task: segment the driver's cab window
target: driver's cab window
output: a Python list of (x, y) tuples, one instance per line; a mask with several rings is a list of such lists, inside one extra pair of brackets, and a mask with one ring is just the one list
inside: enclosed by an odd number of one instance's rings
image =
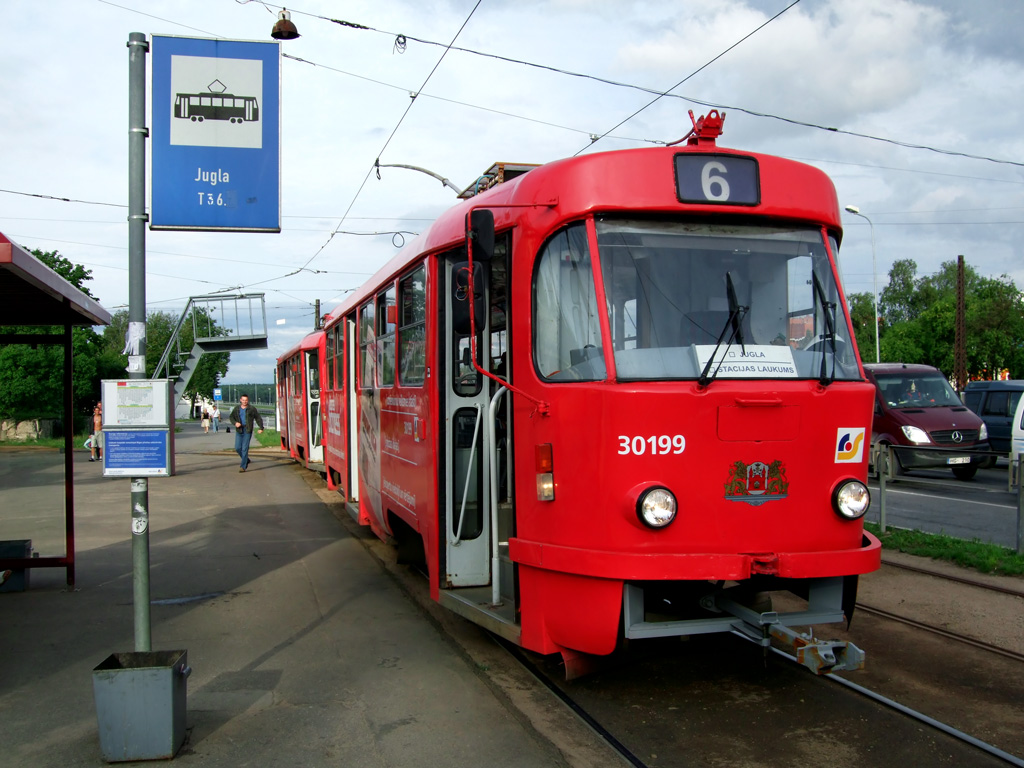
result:
[(576, 223), (559, 232), (546, 243), (537, 261), (534, 283), (534, 346), (535, 362), (540, 375), (552, 381), (580, 381), (605, 379), (606, 371), (603, 356), (600, 323), (600, 309), (596, 296), (592, 265), (585, 223)]

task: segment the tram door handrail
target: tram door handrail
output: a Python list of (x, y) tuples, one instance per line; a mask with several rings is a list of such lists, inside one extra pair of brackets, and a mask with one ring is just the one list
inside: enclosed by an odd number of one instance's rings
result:
[(488, 417), (489, 421), (488, 440), (489, 477), (491, 529), (491, 545), (492, 555), (491, 559), (492, 605), (498, 605), (500, 601), (500, 563), (499, 558), (500, 538), (498, 518), (499, 487), (498, 476), (498, 433), (496, 421), (497, 408), (500, 398), (510, 392), (506, 387), (500, 386), (490, 401)]
[[(461, 537), (465, 516), (469, 487), (472, 476), (472, 472), (467, 470), (462, 496), (458, 529), (455, 533), (453, 545), (458, 545), (461, 541)], [(473, 467), (477, 445), (477, 439), (482, 419), (483, 412), (480, 404), (475, 404), (476, 414), (474, 429), (468, 463), (468, 467)]]

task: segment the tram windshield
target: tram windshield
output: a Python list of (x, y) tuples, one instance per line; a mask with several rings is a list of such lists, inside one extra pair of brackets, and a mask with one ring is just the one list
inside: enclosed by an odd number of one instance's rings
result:
[[(743, 226), (599, 217), (596, 221), (598, 249), (617, 380), (631, 380), (726, 379), (819, 379), (824, 381), (861, 379), (843, 307), (820, 228)], [(561, 321), (548, 323), (551, 332), (537, 335), (537, 360), (541, 374), (554, 381), (605, 379), (598, 311), (583, 227), (581, 223), (554, 237), (540, 258), (535, 289), (537, 320), (556, 314)], [(546, 306), (552, 296), (558, 298), (555, 309)]]

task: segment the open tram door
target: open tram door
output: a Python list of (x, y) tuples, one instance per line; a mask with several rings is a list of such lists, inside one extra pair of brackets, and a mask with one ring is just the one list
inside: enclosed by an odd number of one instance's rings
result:
[[(510, 621), (514, 612), (512, 568), (505, 548), (499, 547), (510, 535), (511, 524), (509, 455), (510, 433), (507, 427), (508, 394), (495, 379), (481, 375), (473, 363), (469, 313), (472, 300), (476, 334), (476, 364), (501, 379), (506, 377), (507, 327), (508, 237), (495, 242), (493, 259), (477, 261), (479, 251), (475, 250), (472, 277), (464, 250), (448, 254), (442, 261), (444, 280), (444, 333), (440, 339), (445, 370), (441, 380), (444, 425), (442, 476), (443, 492), (444, 567), (441, 580), (442, 589), (452, 590), (441, 599), (458, 612), (465, 612), (465, 607), (451, 604), (456, 601), (499, 613), (504, 621)], [(500, 568), (501, 600), (495, 601), (491, 592), (493, 562)], [(493, 514), (496, 497), (498, 514)]]
[(319, 350), (315, 348), (304, 352), (306, 374), (304, 378), (306, 390), (304, 400), (307, 410), (306, 416), (307, 428), (308, 452), (307, 465), (311, 463), (322, 464), (324, 460), (323, 451), (323, 426), (321, 414), (321, 390)]

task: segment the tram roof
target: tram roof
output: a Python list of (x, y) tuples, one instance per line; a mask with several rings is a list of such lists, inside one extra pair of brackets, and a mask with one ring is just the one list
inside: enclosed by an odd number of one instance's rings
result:
[(0, 325), (109, 325), (112, 316), (96, 301), (74, 286), (26, 250), (0, 233)]
[[(374, 286), (399, 273), (422, 254), (454, 247), (464, 239), (465, 216), (473, 208), (489, 208), (494, 212), (495, 228), (499, 231), (513, 223), (524, 206), (537, 206), (537, 211), (547, 209), (549, 213), (537, 217), (538, 225), (548, 221), (553, 228), (568, 220), (599, 212), (687, 215), (739, 216), (809, 223), (827, 227), (841, 238), (842, 228), (839, 201), (832, 180), (820, 169), (794, 160), (718, 146), (708, 143), (696, 146), (661, 147), (607, 151), (552, 161), (467, 199), (447, 210), (423, 233), (410, 242), (365, 283)], [(726, 154), (753, 158), (758, 162), (761, 200), (757, 206), (680, 203), (677, 198), (674, 156), (684, 153)], [(366, 298), (362, 290), (354, 292), (328, 315), (327, 325)]]
[(304, 350), (314, 349), (318, 347), (325, 334), (324, 329), (317, 329), (308, 334), (294, 346), (287, 351), (281, 354), (277, 359), (278, 363), (295, 355)]

